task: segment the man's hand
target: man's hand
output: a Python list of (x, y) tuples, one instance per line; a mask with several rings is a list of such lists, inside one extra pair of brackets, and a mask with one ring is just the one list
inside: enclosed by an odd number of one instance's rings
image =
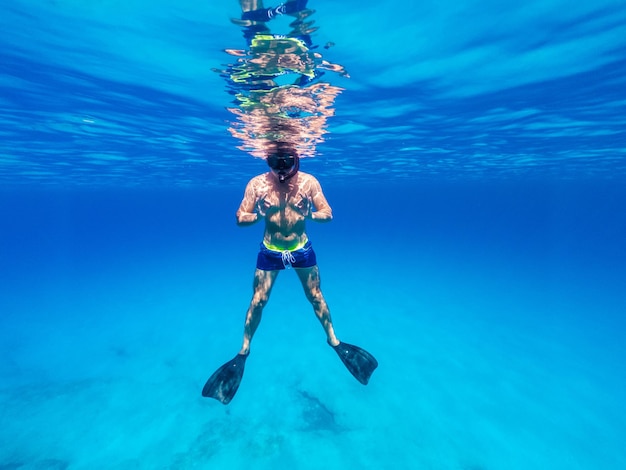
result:
[(258, 201), (256, 206), (257, 212), (258, 213), (260, 217), (265, 217), (268, 210), (271, 206), (271, 205), (266, 199), (267, 195), (263, 195)]
[(312, 204), (310, 200), (305, 194), (299, 193), (300, 198), (299, 202), (295, 204), (295, 207), (301, 215), (302, 215), (306, 218), (312, 218)]

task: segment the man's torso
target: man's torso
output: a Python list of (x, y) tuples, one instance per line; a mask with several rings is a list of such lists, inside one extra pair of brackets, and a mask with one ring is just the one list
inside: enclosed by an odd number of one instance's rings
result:
[(306, 208), (311, 206), (310, 195), (307, 186), (307, 181), (313, 176), (301, 172), (285, 183), (280, 183), (273, 178), (271, 174), (259, 175), (255, 187), (257, 201), (266, 200), (264, 244), (270, 249), (283, 250), (294, 250), (304, 245), (307, 241), (305, 216)]

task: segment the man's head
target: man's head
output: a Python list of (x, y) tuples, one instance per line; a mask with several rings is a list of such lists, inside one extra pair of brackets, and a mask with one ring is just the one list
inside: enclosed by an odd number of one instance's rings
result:
[(284, 183), (295, 175), (299, 170), (299, 158), (296, 151), (290, 146), (283, 143), (278, 143), (276, 147), (276, 151), (268, 155), (267, 160), (268, 165), (273, 173), (277, 176), (280, 182)]

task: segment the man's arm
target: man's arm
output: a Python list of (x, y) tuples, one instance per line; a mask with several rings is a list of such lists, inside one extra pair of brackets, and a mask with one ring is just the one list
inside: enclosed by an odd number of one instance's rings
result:
[(260, 220), (260, 216), (257, 210), (257, 204), (255, 186), (252, 182), (255, 180), (251, 180), (246, 187), (244, 194), (244, 196), (239, 208), (236, 213), (237, 225), (242, 226), (252, 225), (253, 224)]
[(318, 222), (329, 222), (333, 219), (332, 210), (323, 192), (320, 184), (315, 177), (311, 177), (311, 184), (310, 195), (315, 211), (311, 211), (311, 219)]

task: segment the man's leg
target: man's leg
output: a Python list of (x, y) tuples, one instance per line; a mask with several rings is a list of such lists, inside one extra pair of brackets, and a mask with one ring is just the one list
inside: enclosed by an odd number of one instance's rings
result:
[(268, 300), (273, 285), (279, 271), (267, 271), (256, 269), (254, 276), (253, 287), (253, 296), (246, 315), (244, 330), (243, 343), (239, 354), (248, 354), (250, 349), (250, 343), (261, 320), (262, 311)]
[(312, 305), (315, 313), (322, 325), (327, 335), (327, 340), (331, 346), (335, 346), (339, 344), (339, 340), (335, 336), (334, 330), (329, 309), (321, 291), (321, 286), (319, 269), (316, 265), (308, 268), (295, 268), (303, 287), (307, 298)]

